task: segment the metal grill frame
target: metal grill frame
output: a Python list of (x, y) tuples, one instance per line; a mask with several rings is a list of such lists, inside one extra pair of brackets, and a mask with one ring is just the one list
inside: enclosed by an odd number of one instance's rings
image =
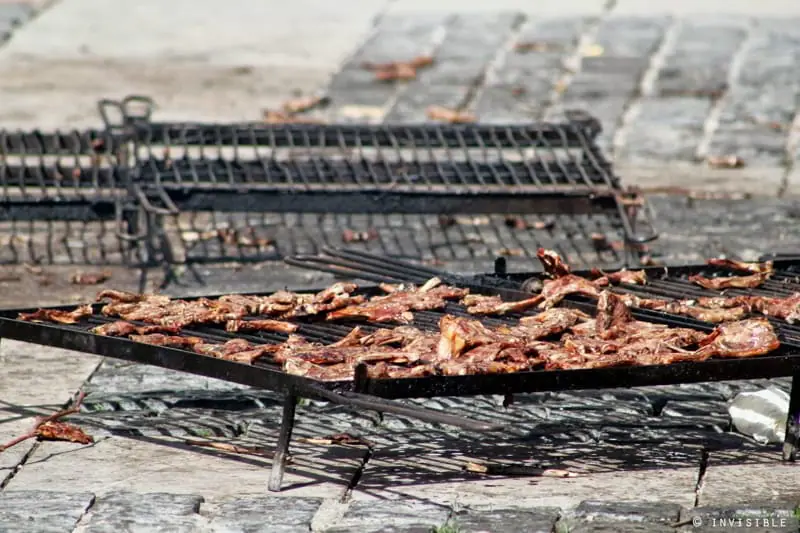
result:
[[(107, 337), (90, 333), (87, 328), (26, 322), (16, 319), (18, 312), (29, 312), (33, 309), (0, 310), (0, 339), (8, 338), (177, 370), (284, 393), (283, 415), (277, 450), (274, 456), (269, 485), (271, 492), (280, 490), (295, 418), (295, 406), (299, 397), (317, 398), (352, 407), (393, 413), (438, 423), (449, 424), (473, 431), (500, 431), (502, 427), (390, 401), (399, 398), (504, 394), (510, 400), (514, 393), (647, 386), (743, 379), (753, 379), (792, 376), (790, 407), (783, 458), (794, 462), (800, 438), (800, 345), (784, 342), (777, 353), (753, 358), (708, 360), (703, 362), (577, 370), (533, 371), (508, 374), (427, 377), (391, 379), (368, 378), (366, 365), (356, 367), (353, 381), (323, 382), (287, 374), (273, 366), (243, 364), (214, 358), (183, 350), (137, 343), (124, 338)], [(680, 327), (692, 327), (708, 331), (712, 328), (678, 318), (650, 316), (637, 310), (631, 310), (635, 318)], [(520, 291), (488, 288), (484, 285), (471, 286), (467, 283), (463, 287), (485, 294), (495, 294), (508, 299), (527, 296)], [(578, 302), (567, 302), (571, 306), (590, 312), (595, 312), (595, 305)], [(208, 337), (208, 332), (187, 328), (182, 333)], [(52, 309), (70, 310), (76, 306), (61, 306)], [(221, 337), (245, 337), (215, 332)], [(93, 308), (96, 313), (102, 304), (95, 304)]]

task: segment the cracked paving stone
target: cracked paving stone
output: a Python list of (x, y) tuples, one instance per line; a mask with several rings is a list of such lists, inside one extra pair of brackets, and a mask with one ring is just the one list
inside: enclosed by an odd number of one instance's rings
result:
[(666, 59), (665, 63), (659, 72), (656, 82), (656, 93), (665, 96), (674, 96), (701, 95), (709, 97), (725, 90), (728, 85), (728, 73), (732, 59), (748, 35), (743, 23), (727, 25), (713, 23), (701, 23), (693, 21), (685, 21), (679, 30), (675, 47)]
[(594, 522), (580, 522), (569, 526), (568, 533), (660, 533), (675, 532), (675, 528), (671, 527), (667, 525), (643, 522), (608, 522), (596, 521)]
[(198, 530), (201, 520), (199, 512), (204, 497), (197, 495), (190, 495), (159, 493), (140, 494), (127, 492), (110, 493), (104, 497), (98, 498), (89, 515), (84, 531), (88, 533), (115, 533), (121, 531), (148, 531), (168, 533), (189, 533)]
[(704, 125), (711, 108), (710, 100), (701, 98), (678, 97), (674, 98), (646, 98), (641, 101), (637, 114), (629, 126), (626, 136), (626, 142), (620, 151), (620, 157), (633, 162), (674, 161), (695, 161), (697, 149), (704, 133)]
[(593, 501), (582, 501), (572, 513), (572, 518), (588, 522), (597, 521), (614, 522), (619, 521), (626, 522), (645, 522), (669, 524), (678, 522), (682, 508), (679, 504), (648, 502), (615, 502)]
[(80, 518), (91, 505), (94, 499), (94, 495), (90, 493), (72, 493), (45, 491), (23, 491), (5, 490), (0, 495), (0, 531), (5, 531), (17, 533), (68, 533), (73, 531)]
[(682, 510), (681, 522), (692, 521), (691, 531), (697, 531), (707, 533), (714, 531), (722, 531), (728, 533), (732, 533), (736, 531), (771, 532), (797, 532), (800, 527), (800, 522), (794, 511), (794, 505), (767, 503), (761, 504), (755, 503), (728, 507), (704, 506)]
[(326, 530), (326, 533), (348, 533), (354, 531), (365, 533), (428, 533), (433, 528), (445, 524), (450, 514), (450, 508), (442, 506), (414, 501), (393, 500), (391, 501), (354, 501), (334, 527)]
[(316, 498), (304, 498), (294, 497), (289, 500), (283, 497), (247, 497), (232, 499), (221, 504), (216, 512), (211, 516), (210, 527), (216, 533), (307, 533), (310, 529), (312, 519), (322, 503), (322, 499)]
[(516, 533), (520, 532), (531, 533), (551, 533), (559, 517), (560, 509), (551, 508), (541, 508), (530, 510), (508, 509), (494, 509), (485, 511), (469, 510), (464, 513), (458, 513), (451, 521), (460, 533)]

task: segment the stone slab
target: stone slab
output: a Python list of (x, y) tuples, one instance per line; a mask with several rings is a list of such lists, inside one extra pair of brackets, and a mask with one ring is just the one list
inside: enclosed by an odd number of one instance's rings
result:
[[(25, 467), (17, 474), (9, 485), (12, 490), (73, 490), (77, 485), (100, 496), (123, 490), (142, 493), (165, 492), (176, 494), (201, 494), (208, 497), (228, 497), (239, 494), (264, 494), (271, 465), (271, 454), (277, 435), (273, 434), (271, 441), (265, 434), (255, 445), (263, 446), (267, 456), (233, 455), (183, 444), (182, 440), (164, 438), (158, 439), (142, 437), (137, 439), (116, 437), (105, 438), (92, 447), (59, 442), (47, 442), (38, 447)], [(332, 448), (312, 457), (305, 457), (301, 448), (295, 451), (295, 462), (287, 467), (283, 489), (278, 496), (306, 496), (340, 498), (361, 460), (361, 452), (356, 450)], [(83, 468), (75, 469), (76, 462), (80, 462)]]
[[(0, 52), (0, 76), (4, 98), (0, 110), (0, 119), (6, 126), (33, 127), (97, 126), (96, 101), (101, 98), (119, 98), (131, 93), (151, 95), (165, 111), (162, 118), (169, 120), (259, 120), (263, 108), (274, 108), (298, 91), (314, 91), (325, 82), (367, 34), (382, 4), (378, 2), (353, 2), (336, 7), (325, 1), (309, 0), (275, 9), (255, 0), (237, 4), (237, 10), (228, 9), (223, 2), (212, 0), (202, 3), (186, 0), (175, 3), (165, 12), (158, 1), (119, 4), (93, 0), (78, 0), (58, 4), (16, 32), (12, 41)], [(214, 13), (213, 24), (207, 13)]]
[(706, 471), (699, 497), (699, 505), (704, 506), (719, 506), (724, 507), (736, 504), (751, 502), (780, 502), (797, 506), (800, 501), (800, 469), (794, 464), (781, 462), (781, 456), (775, 446), (761, 448), (765, 451), (742, 455), (734, 453), (712, 452), (709, 458), (709, 465)]
[(471, 509), (465, 512), (459, 512), (450, 521), (459, 532), (470, 533), (516, 533), (522, 531), (529, 533), (551, 533), (560, 515), (560, 509), (537, 508), (532, 510), (510, 509), (493, 509), (481, 511)]
[(673, 2), (667, 5), (636, 0), (616, 0), (612, 13), (619, 14), (655, 15), (668, 13), (678, 15), (704, 15), (712, 19), (722, 13), (737, 14), (747, 16), (788, 16), (794, 14), (800, 14), (800, 6), (784, 0), (767, 0), (756, 3), (746, 0), (706, 0), (702, 2), (694, 2), (690, 0), (681, 0)]
[(641, 188), (644, 193), (668, 190), (680, 190), (694, 193), (727, 194), (743, 194), (761, 197), (776, 197), (783, 187), (785, 171), (781, 168), (769, 167), (759, 167), (736, 169), (714, 169), (699, 163), (676, 162), (659, 164), (627, 161), (623, 159), (614, 165), (616, 173), (622, 177), (625, 184)]
[(768, 533), (795, 532), (800, 528), (794, 504), (781, 504), (754, 501), (738, 505), (710, 506), (702, 506), (684, 510), (680, 522), (691, 522), (691, 531), (698, 531), (702, 532), (723, 531), (730, 533), (743, 530)]
[(97, 498), (89, 513), (82, 521), (77, 533), (109, 533), (121, 531), (145, 531), (187, 533), (200, 530), (206, 520), (198, 514), (204, 497), (198, 495), (184, 494), (154, 493), (139, 494), (128, 492), (116, 492)]
[(382, 533), (419, 532), (428, 531), (446, 523), (450, 515), (449, 507), (411, 499), (407, 501), (354, 501), (347, 510), (341, 520), (334, 526), (324, 531), (328, 533), (342, 533), (356, 531), (367, 533)]
[(28, 491), (4, 490), (0, 495), (0, 531), (19, 533), (61, 533), (72, 532), (80, 519), (93, 502), (95, 498), (93, 494), (83, 491), (77, 491), (75, 486), (70, 490), (62, 492), (46, 490), (38, 491)]
[[(31, 430), (35, 422), (35, 417), (49, 414), (62, 408), (83, 384), (100, 362), (99, 357), (6, 339), (0, 341), (0, 367), (3, 371), (0, 375), (0, 388), (3, 392), (0, 410), (0, 438), (4, 443)], [(0, 480), (5, 479), (21, 461), (36, 441), (28, 440), (0, 454)]]
[(580, 503), (570, 516), (574, 520), (590, 522), (598, 521), (603, 522), (639, 522), (669, 524), (677, 522), (680, 518), (682, 506), (670, 503), (634, 502), (607, 502), (588, 500)]
[(287, 505), (285, 499), (279, 497), (257, 496), (245, 496), (215, 502), (216, 509), (210, 513), (209, 529), (214, 532), (229, 533), (245, 531), (249, 533), (292, 533), (309, 532), (311, 525), (311, 521), (323, 502), (321, 499), (296, 497), (291, 499), (291, 505)]

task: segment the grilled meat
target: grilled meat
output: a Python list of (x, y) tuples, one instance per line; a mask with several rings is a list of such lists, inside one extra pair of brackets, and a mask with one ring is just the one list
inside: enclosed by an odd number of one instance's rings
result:
[(567, 296), (571, 294), (579, 294), (595, 298), (599, 296), (600, 290), (595, 283), (579, 276), (568, 274), (553, 280), (545, 281), (540, 296), (543, 300), (539, 305), (540, 308), (548, 309), (558, 304)]
[(327, 320), (353, 319), (357, 318), (379, 323), (391, 322), (410, 323), (413, 319), (413, 311), (419, 311), (441, 309), (445, 307), (448, 300), (455, 300), (465, 297), (470, 291), (441, 284), (441, 280), (433, 278), (420, 287), (408, 286), (401, 290), (396, 287), (390, 288), (387, 295), (374, 297), (363, 303), (336, 310), (327, 314)]
[(71, 311), (48, 309), (39, 309), (32, 313), (18, 313), (18, 319), (23, 321), (38, 322), (53, 322), (63, 324), (76, 324), (83, 318), (91, 316), (93, 312), (92, 306), (87, 304), (78, 307)]
[(158, 333), (143, 335), (132, 335), (128, 338), (135, 342), (173, 348), (191, 349), (195, 346), (204, 343), (203, 339), (196, 337), (189, 337), (169, 335)]
[(595, 284), (604, 285), (609, 284), (620, 285), (618, 284), (639, 285), (645, 285), (647, 281), (646, 271), (642, 270), (636, 271), (622, 270), (610, 273), (606, 273), (599, 269), (593, 269), (592, 274), (596, 277)]
[(180, 333), (180, 328), (154, 325), (148, 326), (138, 326), (129, 322), (123, 321), (116, 321), (95, 327), (91, 331), (96, 334), (107, 336), (114, 336), (125, 337), (133, 334), (144, 335), (148, 335), (154, 333), (162, 333), (174, 335)]
[(590, 319), (590, 317), (581, 311), (570, 309), (553, 308), (540, 313), (534, 316), (530, 316), (521, 318), (519, 326), (512, 329), (513, 332), (519, 334), (527, 339), (536, 340), (560, 334), (576, 324)]
[(633, 320), (630, 310), (620, 297), (608, 291), (602, 291), (598, 299), (597, 310), (597, 315), (595, 319), (595, 326), (596, 332), (599, 337), (604, 339), (614, 337), (617, 329), (621, 328)]
[(780, 347), (780, 342), (772, 326), (766, 319), (757, 318), (723, 324), (717, 327), (707, 338), (699, 343), (703, 346), (695, 353), (705, 358), (714, 356), (725, 357), (748, 357), (766, 354)]
[(558, 278), (572, 274), (570, 268), (556, 252), (542, 248), (537, 249), (537, 257), (542, 264), (546, 273), (553, 278)]
[(734, 261), (736, 260), (715, 258), (707, 261), (707, 265), (756, 274), (763, 274), (772, 273), (774, 269), (774, 265), (773, 261), (769, 261), (762, 263), (748, 262)]
[(128, 303), (147, 302), (155, 304), (167, 304), (170, 300), (169, 296), (148, 294), (140, 294), (123, 291), (107, 289), (99, 292), (96, 297), (96, 301), (110, 300), (111, 302), (118, 303)]
[(300, 329), (298, 325), (282, 321), (267, 319), (261, 319), (259, 320), (230, 320), (226, 322), (226, 331), (230, 332), (247, 331), (266, 331), (289, 334), (294, 332)]
[(754, 311), (758, 312), (768, 317), (773, 317), (782, 319), (792, 324), (800, 320), (800, 293), (794, 293), (786, 298), (768, 297), (750, 297), (751, 307)]
[(468, 313), (473, 314), (500, 315), (522, 312), (537, 305), (542, 301), (542, 297), (538, 296), (518, 301), (505, 302), (498, 296), (489, 296), (470, 294), (462, 299), (461, 303), (467, 307)]
[(771, 276), (771, 271), (744, 276), (708, 278), (698, 275), (689, 276), (689, 281), (707, 289), (714, 290), (720, 290), (730, 288), (754, 288), (760, 286)]

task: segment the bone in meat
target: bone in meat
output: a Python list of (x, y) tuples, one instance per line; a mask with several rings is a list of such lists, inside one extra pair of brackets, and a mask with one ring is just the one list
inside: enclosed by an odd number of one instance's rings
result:
[(266, 331), (289, 334), (298, 330), (299, 326), (288, 322), (268, 319), (257, 319), (255, 320), (229, 320), (226, 324), (226, 331), (230, 332), (247, 331)]
[(540, 296), (517, 301), (504, 302), (499, 296), (490, 296), (469, 294), (462, 299), (462, 304), (467, 307), (467, 312), (471, 314), (484, 314), (503, 315), (509, 313), (519, 313), (535, 306), (544, 299)]
[(708, 278), (698, 275), (689, 276), (689, 281), (707, 289), (714, 290), (720, 290), (730, 288), (754, 288), (760, 286), (772, 275), (769, 271), (765, 273), (759, 273), (746, 276), (722, 277)]
[(774, 269), (774, 265), (773, 261), (768, 261), (763, 263), (749, 262), (745, 262), (728, 259), (715, 258), (707, 261), (707, 265), (756, 274), (763, 273), (772, 273)]
[(579, 276), (568, 274), (553, 280), (545, 281), (540, 296), (544, 299), (538, 307), (548, 309), (558, 304), (567, 296), (571, 294), (580, 294), (591, 297), (599, 297), (600, 289), (590, 281)]
[(560, 255), (553, 251), (542, 248), (537, 249), (537, 257), (542, 264), (546, 273), (554, 278), (559, 278), (565, 276), (570, 275), (571, 271), (569, 267), (563, 260)]
[(766, 354), (779, 348), (780, 342), (772, 326), (765, 318), (756, 318), (727, 323), (719, 326), (701, 343), (702, 347), (695, 353), (704, 358), (715, 356), (726, 357), (748, 357)]

